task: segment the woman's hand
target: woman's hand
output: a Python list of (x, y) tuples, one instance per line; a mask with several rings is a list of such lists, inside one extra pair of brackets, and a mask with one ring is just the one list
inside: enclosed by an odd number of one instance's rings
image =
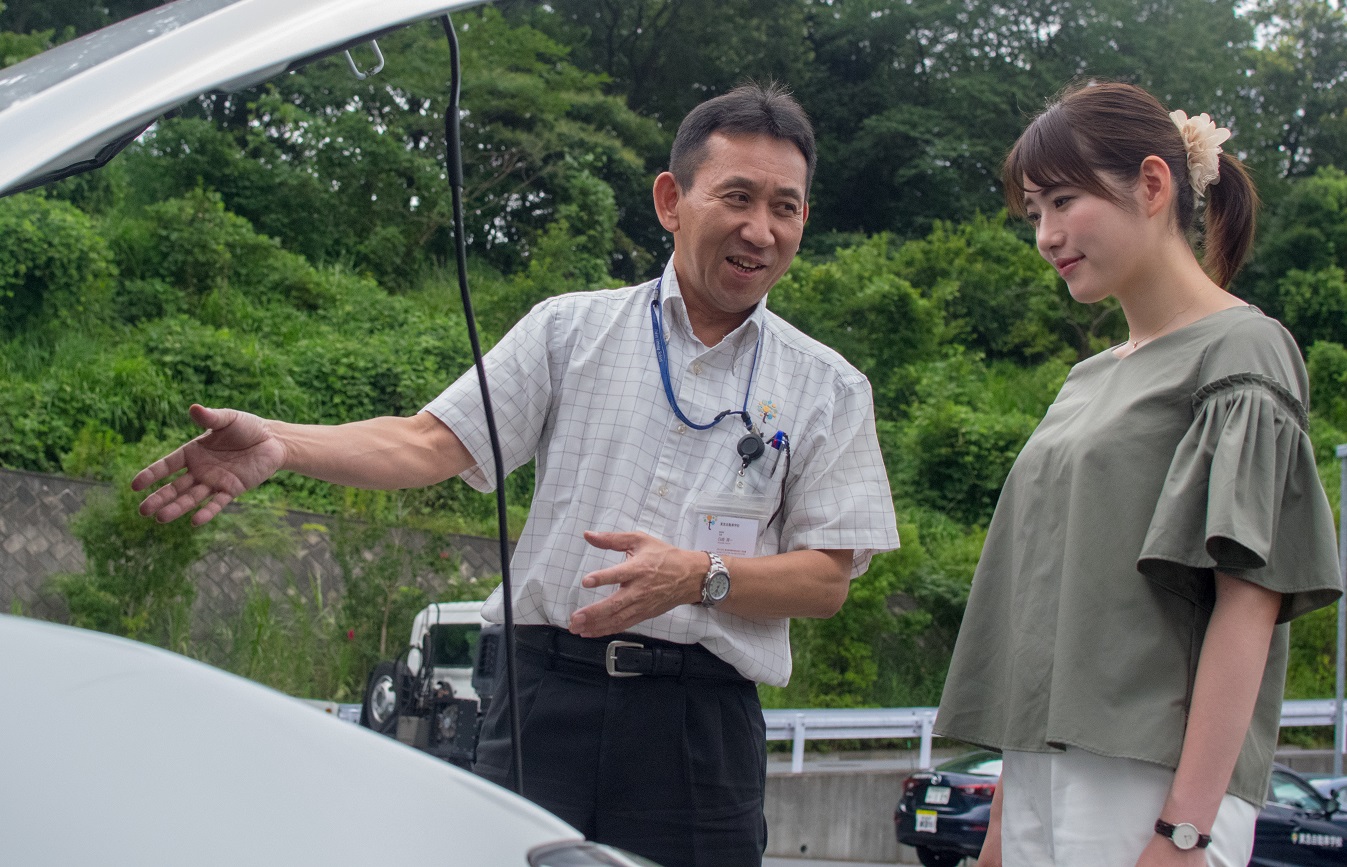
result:
[(1143, 851), (1137, 863), (1137, 867), (1202, 867), (1206, 864), (1205, 849), (1180, 850), (1168, 839), (1155, 834)]

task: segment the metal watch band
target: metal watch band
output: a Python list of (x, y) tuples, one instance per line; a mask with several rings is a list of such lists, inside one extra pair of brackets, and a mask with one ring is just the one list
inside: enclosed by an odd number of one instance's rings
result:
[(710, 567), (703, 580), (701, 604), (708, 607), (712, 607), (721, 601), (728, 595), (730, 582), (727, 568), (723, 560), (718, 554), (708, 551), (707, 554), (710, 559)]

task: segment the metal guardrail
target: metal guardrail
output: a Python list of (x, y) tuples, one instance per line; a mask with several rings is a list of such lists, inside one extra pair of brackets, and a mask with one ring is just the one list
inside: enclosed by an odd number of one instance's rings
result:
[[(792, 740), (792, 773), (803, 772), (805, 741), (810, 740), (850, 740), (920, 738), (918, 768), (931, 767), (933, 730), (936, 714), (934, 707), (892, 709), (765, 709), (766, 740)], [(1335, 699), (1308, 700), (1287, 700), (1282, 704), (1281, 727), (1335, 726)], [(307, 700), (316, 708), (350, 722), (358, 722), (361, 705), (317, 700)]]
[[(936, 716), (936, 707), (898, 709), (832, 709), (764, 710), (768, 740), (789, 740), (793, 741), (792, 758), (792, 773), (802, 773), (805, 740), (920, 738), (919, 767), (931, 767), (933, 727)], [(1280, 726), (1334, 726), (1336, 717), (1335, 699), (1287, 700), (1283, 704)]]
[(897, 709), (834, 709), (764, 710), (767, 740), (792, 740), (792, 773), (800, 773), (803, 769), (805, 740), (920, 738), (919, 767), (929, 767), (931, 763), (932, 728), (936, 717), (936, 707)]

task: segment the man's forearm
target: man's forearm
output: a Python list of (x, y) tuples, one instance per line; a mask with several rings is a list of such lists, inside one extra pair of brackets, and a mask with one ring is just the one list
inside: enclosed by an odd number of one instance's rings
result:
[[(718, 608), (732, 614), (753, 618), (826, 618), (835, 615), (845, 601), (849, 587), (853, 552), (849, 550), (800, 550), (781, 554), (750, 558), (724, 558), (731, 578), (731, 592)], [(696, 581), (700, 593), (700, 577)]]
[[(702, 585), (710, 565), (706, 552), (677, 548), (644, 533), (585, 532), (585, 540), (596, 547), (626, 553), (623, 562), (585, 575), (581, 583), (588, 588), (620, 584), (614, 593), (573, 613), (569, 626), (575, 633), (590, 637), (615, 634), (681, 605), (700, 603)], [(715, 609), (747, 618), (780, 619), (799, 617), (828, 617), (836, 613), (846, 599), (853, 555), (851, 551), (804, 550), (753, 558), (724, 558), (732, 582), (728, 596)]]
[(352, 487), (388, 490), (427, 486), (457, 475), (473, 465), (471, 456), (451, 429), (428, 412), (411, 417), (382, 417), (333, 426), (268, 421), (267, 426), (285, 448), (286, 457), (282, 468), (321, 480)]

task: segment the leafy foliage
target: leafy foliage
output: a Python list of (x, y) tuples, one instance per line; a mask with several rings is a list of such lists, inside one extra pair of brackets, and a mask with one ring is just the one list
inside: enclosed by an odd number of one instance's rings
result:
[(36, 196), (18, 196), (0, 200), (0, 332), (11, 335), (37, 326), (39, 322), (70, 323), (84, 315), (99, 312), (100, 302), (105, 301), (110, 280), (114, 272), (106, 242), (94, 230), (89, 217), (69, 204)]
[[(139, 497), (122, 484), (111, 491), (94, 491), (85, 507), (71, 522), (71, 532), (83, 545), (87, 565), (83, 573), (58, 576), (53, 582), (58, 592), (67, 600), (72, 624), (137, 639), (176, 649), (184, 648), (188, 638), (190, 607), (196, 592), (187, 570), (203, 554), (212, 534), (196, 532), (189, 525), (163, 524), (145, 520), (138, 512)], [(160, 444), (147, 442), (140, 451), (144, 455)]]

